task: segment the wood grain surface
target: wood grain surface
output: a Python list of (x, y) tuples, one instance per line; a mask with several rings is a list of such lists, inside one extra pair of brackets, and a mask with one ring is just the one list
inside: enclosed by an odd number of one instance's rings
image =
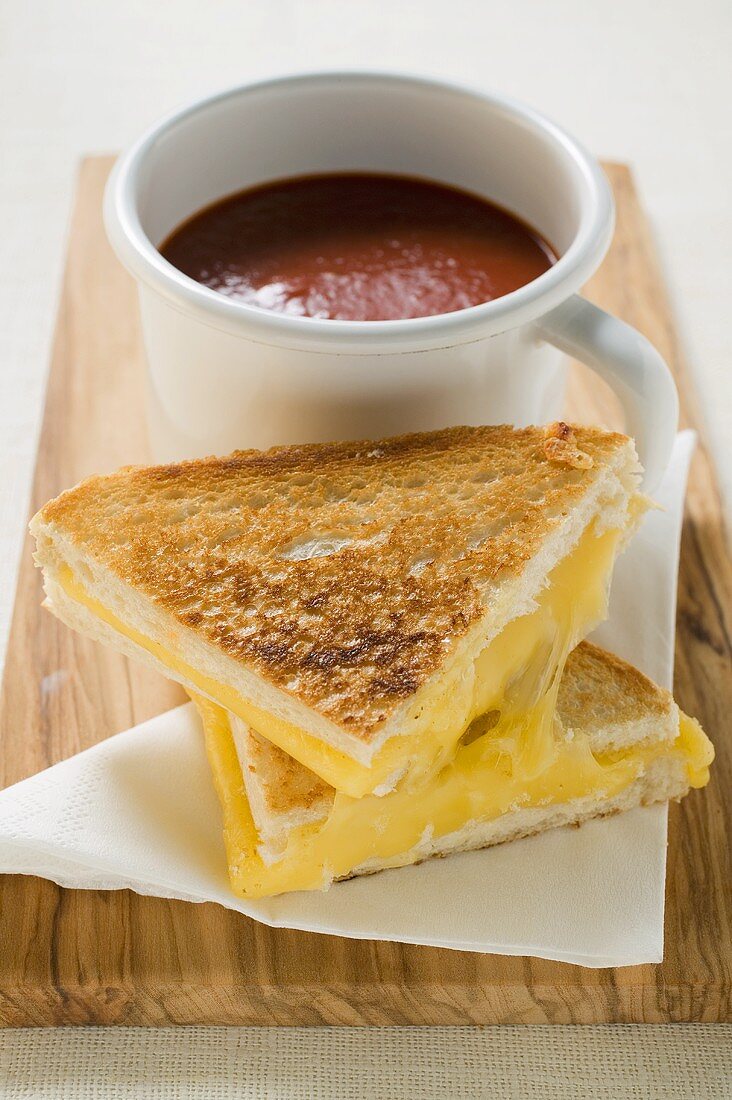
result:
[[(680, 705), (700, 718), (718, 748), (711, 784), (671, 809), (665, 957), (662, 965), (596, 970), (526, 958), (488, 956), (271, 929), (213, 904), (195, 905), (119, 892), (70, 891), (28, 876), (0, 877), (0, 1022), (6, 1025), (113, 1024), (483, 1024), (499, 1022), (700, 1021), (730, 1019), (732, 882), (728, 845), (732, 767), (730, 736), (732, 709), (732, 578), (714, 472), (702, 441), (692, 471), (683, 541), (678, 616), (676, 692)], [(108, 249), (101, 222), (101, 196), (111, 159), (90, 158), (81, 167), (33, 493), (32, 510), (84, 475), (147, 459), (143, 415), (143, 362), (134, 287)], [(27, 543), (24, 551), (0, 705), (0, 786), (13, 783), (181, 701), (179, 688), (71, 632), (41, 609), (41, 586)], [(681, 393), (684, 424), (699, 427), (693, 388), (680, 352), (648, 227), (626, 166), (606, 165), (618, 203), (618, 227), (611, 252), (586, 292), (593, 300), (635, 325), (657, 345), (674, 369)], [(570, 399), (574, 413), (588, 420), (613, 421), (603, 388), (586, 386), (578, 368)]]

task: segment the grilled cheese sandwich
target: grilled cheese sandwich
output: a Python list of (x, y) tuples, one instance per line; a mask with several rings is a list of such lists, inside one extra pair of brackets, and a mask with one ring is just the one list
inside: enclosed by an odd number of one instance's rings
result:
[[(557, 717), (550, 725), (538, 717), (520, 723), (502, 715), (472, 731), (447, 765), (416, 789), (403, 787), (382, 798), (353, 799), (330, 788), (219, 707), (200, 697), (195, 698), (205, 730), (207, 751), (222, 807), (230, 877), (233, 890), (247, 899), (291, 891), (326, 889), (333, 880), (405, 865), (454, 850), (485, 847), (551, 826), (571, 823), (644, 803), (678, 797), (708, 781), (713, 751), (699, 724), (680, 712), (670, 697), (623, 662), (584, 642), (570, 657), (560, 693)], [(592, 692), (592, 707), (632, 707), (632, 713), (610, 727), (594, 725), (584, 692)]]
[[(680, 713), (672, 699), (629, 666), (585, 642), (569, 658), (553, 721), (536, 712), (517, 721), (515, 714), (491, 715), (475, 723), (449, 763), (417, 787), (403, 786), (382, 798), (371, 795), (356, 800), (332, 789), (222, 709), (200, 697), (195, 699), (203, 722), (209, 758), (224, 814), (224, 832), (232, 887), (239, 895), (252, 898), (299, 890), (325, 889), (334, 880), (408, 864), (451, 851), (483, 847), (517, 836), (662, 799), (675, 798), (707, 782), (713, 749), (697, 722)], [(592, 715), (602, 709), (626, 711), (600, 726)]]
[(546, 429), (462, 428), (385, 440), (250, 452), (164, 467), (130, 468), (82, 483), (45, 506), (31, 522), (49, 607), (71, 626), (145, 662), (182, 683), (197, 702), (221, 804), (232, 887), (246, 898), (327, 887), (332, 881), (500, 841), (660, 799), (676, 797), (706, 782), (713, 750), (697, 723), (680, 713), (671, 698), (625, 664), (580, 641), (605, 615), (613, 563), (645, 509), (634, 446), (625, 436), (555, 423)]
[(32, 521), (50, 607), (71, 625), (144, 660), (235, 715), (341, 793), (353, 798), (386, 794), (398, 785), (418, 785), (451, 759), (467, 727), (484, 712), (503, 708), (511, 686), (524, 684), (528, 712), (560, 677), (566, 654), (603, 617), (613, 560), (643, 506), (637, 494), (638, 467), (631, 441), (611, 433), (557, 425), (547, 429), (457, 429), (384, 441), (246, 452), (224, 459), (137, 470), (91, 479), (47, 505)]

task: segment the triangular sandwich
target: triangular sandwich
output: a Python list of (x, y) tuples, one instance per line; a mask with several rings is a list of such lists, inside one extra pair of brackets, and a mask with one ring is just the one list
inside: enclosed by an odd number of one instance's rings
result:
[(557, 711), (552, 728), (517, 726), (510, 715), (487, 715), (470, 726), (451, 762), (417, 787), (402, 787), (381, 798), (372, 794), (356, 800), (338, 792), (230, 714), (204, 699), (196, 699), (204, 726), (207, 748), (224, 815), (224, 836), (233, 891), (244, 897), (261, 897), (290, 891), (327, 888), (331, 882), (456, 852), (476, 849), (655, 802), (678, 798), (707, 782), (714, 749), (697, 723), (680, 712), (672, 697), (628, 664), (584, 641), (570, 654), (559, 689)]
[(281, 448), (94, 476), (47, 504), (31, 521), (50, 608), (69, 625), (146, 662), (222, 707), (334, 788), (353, 797), (387, 793), (405, 782), (418, 784), (452, 759), (459, 741), (476, 717), (510, 705), (523, 723), (553, 722), (553, 694), (568, 653), (604, 615), (613, 562), (644, 506), (638, 494), (639, 468), (632, 440), (615, 433), (558, 423), (545, 428), (455, 428), (383, 440)]

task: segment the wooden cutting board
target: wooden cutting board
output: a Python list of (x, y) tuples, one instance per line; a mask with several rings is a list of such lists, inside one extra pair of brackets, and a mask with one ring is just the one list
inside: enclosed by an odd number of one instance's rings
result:
[[(594, 971), (540, 960), (480, 955), (271, 929), (215, 905), (195, 905), (119, 892), (70, 891), (32, 877), (0, 877), (0, 1019), (5, 1025), (114, 1024), (484, 1024), (500, 1022), (704, 1021), (730, 1019), (731, 933), (730, 856), (725, 840), (732, 782), (732, 658), (732, 572), (726, 551), (717, 486), (703, 439), (692, 470), (682, 555), (678, 619), (676, 693), (681, 706), (699, 717), (718, 746), (711, 786), (672, 808), (667, 897), (665, 961), (660, 965)], [(134, 288), (106, 244), (101, 219), (102, 191), (112, 160), (91, 157), (81, 167), (33, 492), (32, 510), (85, 475), (147, 459), (143, 414), (143, 358)], [(17, 781), (182, 701), (180, 689), (73, 633), (41, 609), (41, 583), (25, 544), (0, 705), (0, 787)], [(684, 423), (699, 426), (690, 378), (682, 362), (648, 227), (626, 166), (606, 165), (618, 203), (618, 226), (612, 251), (587, 290), (588, 296), (645, 332), (672, 364), (680, 388)], [(612, 419), (605, 390), (584, 388), (581, 379), (573, 381), (573, 412), (589, 420)]]

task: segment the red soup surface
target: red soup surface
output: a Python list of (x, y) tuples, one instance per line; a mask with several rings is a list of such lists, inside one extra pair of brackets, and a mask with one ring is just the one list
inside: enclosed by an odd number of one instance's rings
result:
[(530, 226), (487, 200), (452, 187), (408, 177), (373, 174), (350, 173), (291, 178), (236, 193), (198, 212), (174, 231), (160, 247), (161, 254), (179, 270), (205, 286), (226, 296), (269, 311), (318, 318), (363, 321), (415, 318), (451, 312), (495, 299), (527, 284), (551, 267), (557, 258), (548, 243)]

